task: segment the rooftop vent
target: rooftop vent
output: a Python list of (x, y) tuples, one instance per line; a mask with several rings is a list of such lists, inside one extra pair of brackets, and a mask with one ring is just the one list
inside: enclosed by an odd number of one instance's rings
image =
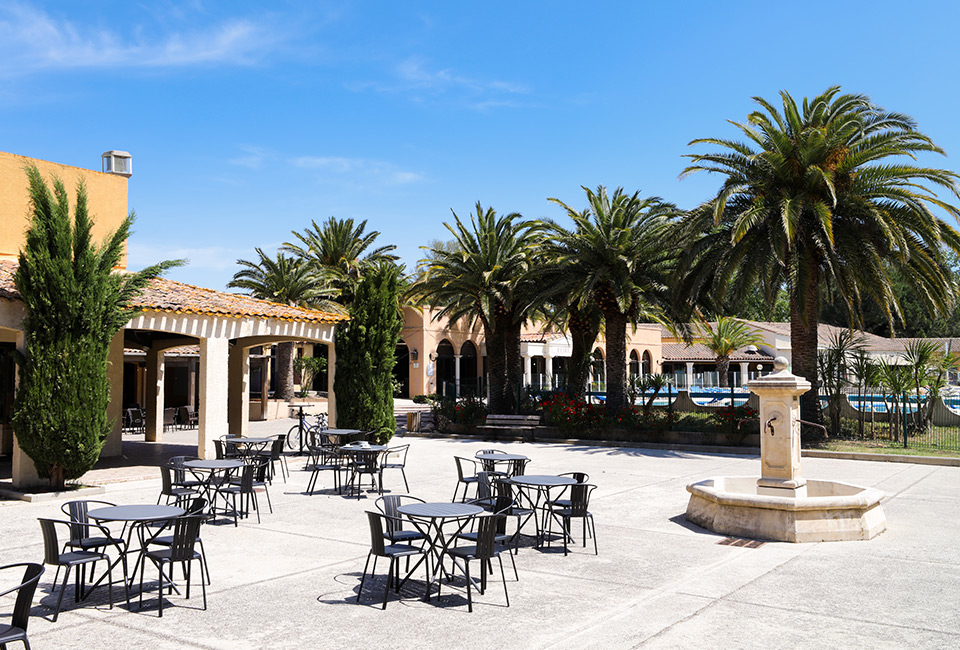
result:
[(102, 171), (105, 173), (116, 174), (129, 178), (132, 174), (132, 156), (128, 152), (116, 150), (112, 150), (102, 153)]

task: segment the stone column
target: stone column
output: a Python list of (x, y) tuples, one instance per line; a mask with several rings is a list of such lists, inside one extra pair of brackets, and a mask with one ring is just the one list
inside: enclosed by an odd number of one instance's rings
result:
[[(15, 488), (23, 488), (40, 485), (44, 485), (45, 481), (39, 477), (32, 459), (23, 452), (18, 443), (15, 430), (14, 429), (12, 456), (12, 483)], [(26, 351), (24, 331), (16, 331), (16, 348), (23, 355)], [(19, 383), (19, 367), (16, 376), (16, 382)]]
[(760, 402), (761, 477), (757, 482), (758, 494), (793, 497), (806, 497), (806, 482), (801, 475), (800, 424), (800, 396), (811, 388), (810, 382), (789, 372), (785, 357), (777, 357), (774, 363), (774, 372), (751, 382), (750, 390), (758, 395)]
[(694, 362), (686, 362), (686, 387), (688, 391), (692, 389), (693, 383), (693, 374)]
[(228, 367), (229, 357), (228, 352), (229, 344), (227, 338), (200, 338), (200, 370), (199, 377), (201, 398), (199, 409), (198, 456), (205, 459), (215, 457), (214, 440), (224, 436), (228, 433), (227, 419), (228, 411)]
[(335, 389), (334, 389), (336, 366), (336, 356), (335, 345), (332, 341), (327, 347), (328, 351), (328, 426), (335, 429), (337, 425), (336, 400)]
[(740, 362), (740, 383), (741, 387), (746, 385), (749, 379), (749, 362)]
[(532, 385), (532, 379), (531, 362), (532, 360), (530, 355), (525, 355), (522, 357), (523, 361), (523, 380), (525, 385)]
[(145, 440), (152, 442), (162, 441), (163, 436), (164, 384), (165, 365), (164, 360), (164, 352), (160, 350), (148, 349), (146, 355), (146, 383), (145, 426)]
[(108, 405), (108, 419), (112, 419), (113, 427), (106, 440), (101, 452), (101, 457), (121, 456), (122, 452), (122, 422), (124, 355), (124, 334), (122, 330), (116, 333), (111, 342), (108, 355), (108, 376), (110, 384), (110, 401)]
[(229, 349), (228, 413), (228, 428), (231, 436), (240, 437), (245, 437), (249, 429), (249, 383), (250, 371), (249, 348), (243, 348), (238, 344)]
[(261, 359), (261, 420), (268, 420), (269, 396), (271, 358), (267, 356)]
[(545, 383), (541, 388), (547, 390), (552, 390), (553, 378), (552, 355), (548, 347), (546, 345), (543, 354), (544, 361)]
[(454, 354), (455, 364), (455, 396), (458, 397), (460, 396), (461, 364), (461, 359), (462, 355), (458, 354)]

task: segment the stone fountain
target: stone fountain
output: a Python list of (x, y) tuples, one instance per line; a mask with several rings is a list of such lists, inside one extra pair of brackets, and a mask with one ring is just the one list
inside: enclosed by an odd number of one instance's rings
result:
[(811, 388), (809, 381), (788, 372), (786, 358), (776, 357), (773, 373), (751, 381), (749, 388), (759, 396), (761, 435), (761, 476), (714, 477), (687, 485), (690, 496), (686, 516), (690, 522), (717, 533), (733, 536), (792, 542), (863, 540), (871, 539), (886, 529), (886, 519), (880, 502), (883, 496), (881, 491), (837, 481), (803, 479), (801, 471), (799, 396)]

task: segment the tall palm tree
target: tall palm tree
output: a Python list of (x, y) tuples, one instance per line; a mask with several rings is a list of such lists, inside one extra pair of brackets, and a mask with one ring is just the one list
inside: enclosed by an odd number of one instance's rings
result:
[(351, 304), (355, 289), (366, 268), (382, 261), (395, 261), (399, 258), (391, 253), (397, 246), (386, 245), (373, 248), (376, 239), (381, 234), (377, 231), (365, 232), (367, 220), (356, 224), (352, 218), (342, 219), (331, 217), (319, 225), (315, 221), (302, 233), (294, 231), (293, 235), (299, 241), (284, 243), (282, 249), (310, 263), (318, 281), (335, 291), (333, 298), (346, 307)]
[(606, 365), (607, 409), (614, 414), (626, 405), (626, 325), (653, 316), (668, 303), (667, 279), (676, 253), (668, 234), (676, 208), (656, 197), (640, 198), (638, 192), (628, 196), (620, 187), (611, 196), (602, 185), (595, 192), (583, 186), (588, 202), (586, 210), (578, 211), (556, 198), (548, 199), (564, 208), (574, 223), (573, 231), (552, 224), (553, 242), (548, 246), (559, 258), (575, 287), (572, 294), (582, 307), (593, 301), (603, 313), (606, 345)]
[[(330, 298), (338, 293), (334, 288), (325, 286), (312, 266), (301, 259), (288, 257), (278, 252), (275, 259), (265, 254), (260, 248), (255, 248), (259, 260), (255, 262), (241, 259), (236, 261), (241, 268), (226, 286), (242, 289), (254, 297), (291, 306), (308, 306), (336, 313), (344, 313), (344, 309)], [(281, 342), (277, 348), (277, 398), (291, 400), (294, 395), (294, 342)]]
[(705, 294), (742, 300), (762, 280), (772, 286), (787, 286), (790, 299), (793, 370), (808, 379), (814, 387), (800, 399), (803, 419), (818, 420), (817, 338), (821, 288), (828, 283), (841, 297), (855, 326), (864, 299), (877, 302), (890, 320), (900, 312), (888, 270), (897, 267), (931, 308), (943, 310), (955, 298), (944, 247), (960, 251), (960, 234), (931, 211), (938, 208), (956, 218), (960, 211), (937, 196), (931, 187), (940, 187), (957, 197), (957, 173), (903, 162), (929, 152), (943, 153), (909, 116), (885, 111), (864, 95), (842, 94), (836, 86), (799, 106), (787, 92), (781, 92), (782, 111), (760, 97), (754, 99), (762, 108), (750, 114), (746, 124), (733, 123), (745, 134), (747, 142), (708, 137), (690, 143), (721, 146), (719, 153), (692, 154), (684, 175), (704, 170), (726, 177), (717, 195), (686, 215), (682, 236), (689, 242), (678, 292), (692, 302)]
[(752, 328), (744, 322), (732, 317), (717, 316), (715, 324), (703, 323), (700, 328), (701, 332), (699, 340), (716, 355), (716, 363), (719, 375), (719, 386), (724, 387), (729, 387), (729, 374), (730, 355), (738, 349), (751, 345), (762, 344), (764, 340), (757, 330)]
[(522, 363), (520, 355), (520, 329), (530, 310), (534, 288), (531, 271), (538, 240), (538, 223), (524, 220), (517, 212), (499, 216), (493, 208), (484, 209), (478, 201), (475, 212), (467, 224), (453, 212), (454, 225), (444, 223), (457, 244), (441, 249), (430, 249), (428, 258), (421, 260), (421, 278), (417, 287), (422, 301), (440, 308), (437, 318), (480, 320), (483, 326), (487, 352), (487, 369), (490, 395), (488, 407), (492, 413), (510, 413), (515, 408), (516, 388), (522, 380)]

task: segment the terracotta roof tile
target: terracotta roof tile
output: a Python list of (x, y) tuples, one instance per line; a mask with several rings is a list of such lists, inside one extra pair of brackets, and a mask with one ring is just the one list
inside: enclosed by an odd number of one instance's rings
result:
[[(693, 361), (715, 361), (716, 355), (702, 343), (695, 343), (689, 346), (681, 343), (662, 343), (662, 357), (664, 362)], [(773, 357), (761, 351), (749, 352), (744, 348), (740, 348), (730, 355), (730, 362), (772, 361)]]
[(535, 332), (533, 333), (521, 334), (520, 339), (523, 342), (546, 342), (559, 339), (564, 338), (564, 334), (560, 332)]
[[(156, 278), (131, 304), (142, 311), (153, 311), (235, 317), (258, 317), (300, 322), (321, 322), (332, 323), (349, 320), (347, 316), (317, 310), (288, 306), (257, 299), (247, 296), (198, 287), (163, 278)], [(12, 281), (18, 263), (8, 260), (0, 261), (0, 298), (20, 301), (20, 295)]]

